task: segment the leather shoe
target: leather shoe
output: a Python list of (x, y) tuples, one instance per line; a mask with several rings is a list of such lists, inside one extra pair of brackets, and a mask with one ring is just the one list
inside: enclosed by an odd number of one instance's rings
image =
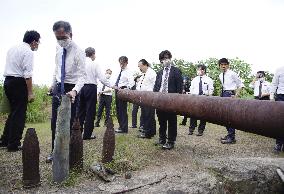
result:
[(160, 138), (157, 142), (156, 141), (154, 145), (157, 146), (161, 146), (165, 144), (166, 142), (166, 140), (162, 140)]
[(9, 146), (8, 144), (7, 149), (7, 151), (10, 152), (14, 152), (22, 150), (22, 146)]
[(144, 138), (151, 139), (153, 137), (149, 135), (144, 134), (146, 133), (142, 133), (137, 136), (139, 138)]
[(197, 135), (196, 133), (196, 136), (203, 136), (203, 132), (201, 131), (199, 131)]
[(223, 140), (221, 140), (221, 143), (224, 144), (232, 144), (236, 143), (236, 142), (235, 138), (232, 138), (228, 137), (227, 139)]
[(124, 131), (119, 129), (117, 129), (116, 128), (115, 133), (128, 133)]
[(228, 137), (228, 135), (225, 136), (220, 138), (222, 140), (226, 140)]
[(168, 142), (162, 146), (163, 149), (170, 150), (174, 148), (174, 143)]
[(46, 162), (47, 163), (51, 163), (53, 160), (53, 155), (51, 154), (47, 157)]
[(6, 142), (2, 141), (0, 141), (0, 147), (7, 147), (8, 145)]
[(96, 136), (94, 135), (90, 137), (84, 137), (83, 140), (87, 140), (96, 139)]
[(99, 127), (101, 126), (97, 123), (95, 123), (94, 127)]
[(137, 128), (137, 126), (132, 126), (129, 128)]
[(193, 135), (194, 129), (195, 128), (189, 128), (189, 132), (188, 135)]

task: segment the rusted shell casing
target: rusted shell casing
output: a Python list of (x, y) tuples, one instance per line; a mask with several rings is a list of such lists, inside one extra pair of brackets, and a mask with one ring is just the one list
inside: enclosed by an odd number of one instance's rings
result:
[(39, 157), (40, 151), (38, 138), (36, 132), (34, 128), (28, 128), (23, 142), (22, 158), (23, 168), (23, 187), (26, 188), (31, 188), (40, 185), (39, 161)]
[(167, 93), (138, 91), (126, 90), (118, 90), (118, 98), (140, 105), (146, 105), (168, 112), (174, 112), (177, 114), (184, 115), (198, 119), (204, 120), (216, 124), (236, 128), (236, 129), (272, 138), (284, 138), (284, 102), (274, 101), (249, 100), (234, 98), (228, 98), (212, 96), (213, 97), (206, 96), (177, 94), (175, 93)]
[(69, 161), (69, 165), (70, 169), (77, 170), (81, 171), (83, 168), (83, 141), (80, 129), (80, 124), (79, 119), (75, 119), (72, 126), (70, 142), (70, 146)]
[(102, 163), (107, 163), (112, 161), (113, 159), (115, 148), (115, 138), (114, 127), (112, 118), (111, 116), (108, 120), (107, 125), (106, 131), (105, 131), (103, 139), (102, 159)]

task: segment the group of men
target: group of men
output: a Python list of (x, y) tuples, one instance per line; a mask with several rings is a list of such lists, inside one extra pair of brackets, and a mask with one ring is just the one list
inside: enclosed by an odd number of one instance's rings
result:
[[(117, 93), (118, 89), (130, 89), (134, 86), (134, 81), (132, 73), (128, 66), (128, 58), (124, 56), (119, 57), (120, 72), (114, 85), (110, 81), (110, 77), (112, 72), (109, 68), (106, 73), (102, 73), (100, 65), (94, 63), (96, 57), (94, 48), (90, 47), (83, 52), (75, 43), (72, 39), (72, 29), (70, 24), (65, 21), (54, 22), (53, 29), (58, 45), (56, 55), (56, 64), (52, 87), (49, 89), (53, 92), (52, 103), (52, 116), (51, 120), (52, 142), (52, 149), (53, 151), (56, 128), (57, 114), (57, 110), (60, 105), (61, 95), (68, 95), (72, 101), (71, 106), (71, 112), (70, 127), (77, 116), (83, 131), (83, 139), (88, 140), (96, 138), (92, 134), (95, 126), (99, 126), (102, 114), (103, 107), (106, 107), (106, 122), (110, 115), (110, 109), (112, 98), (112, 89)], [(0, 140), (0, 147), (7, 147), (7, 151), (18, 151), (20, 148), (22, 135), (25, 123), (25, 117), (28, 102), (34, 99), (32, 88), (33, 52), (31, 51), (36, 51), (40, 42), (40, 34), (35, 31), (27, 31), (24, 36), (23, 44), (12, 48), (8, 51), (4, 76), (5, 76), (4, 89), (11, 107), (11, 111), (6, 122), (3, 134)], [(144, 58), (137, 62), (142, 75), (136, 85), (136, 90), (143, 91), (151, 91), (165, 93), (183, 93), (183, 79), (181, 70), (175, 66), (172, 60), (172, 55), (170, 51), (164, 50), (159, 55), (159, 60), (164, 67), (156, 73)], [(151, 107), (141, 106), (141, 120), (143, 120), (143, 129), (138, 137), (141, 138), (152, 138), (156, 133), (155, 110), (157, 115), (159, 126), (159, 138), (156, 144), (164, 149), (170, 149), (174, 148), (177, 135), (177, 114), (154, 109)], [(222, 84), (222, 88), (221, 97), (238, 97), (243, 86), (242, 81), (236, 73), (229, 69), (229, 62), (225, 57), (218, 61), (221, 72), (219, 77)], [(206, 65), (198, 65), (197, 70), (197, 76), (191, 81), (190, 94), (201, 95), (212, 95), (213, 91), (213, 80), (206, 75)], [(128, 133), (128, 125), (127, 102), (120, 99), (115, 94), (116, 109), (119, 126), (115, 131), (117, 133)], [(282, 67), (275, 75), (272, 82), (273, 87), (269, 94), (275, 93), (277, 97), (276, 100), (284, 100), (284, 71)], [(225, 144), (235, 143), (235, 129), (227, 127), (227, 136), (221, 138), (221, 142)], [(100, 93), (99, 108), (96, 122), (94, 123), (96, 113), (97, 93), (98, 80), (103, 84)], [(197, 125), (197, 119), (191, 118), (189, 130), (189, 135), (192, 135)], [(200, 121), (197, 135), (202, 136), (206, 123), (205, 121)], [(277, 140), (277, 145), (281, 150), (283, 146), (283, 140)], [(257, 96), (260, 100), (269, 93), (264, 92)], [(52, 161), (52, 153), (47, 159), (47, 161)], [(265, 89), (264, 84), (260, 85)]]

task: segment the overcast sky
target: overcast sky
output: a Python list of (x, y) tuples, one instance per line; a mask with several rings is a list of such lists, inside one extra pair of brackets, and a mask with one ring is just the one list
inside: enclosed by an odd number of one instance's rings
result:
[(7, 51), (11, 46), (21, 43), (26, 30), (37, 30), (41, 35), (41, 43), (38, 50), (35, 54), (34, 75), (34, 83), (50, 85), (55, 66), (54, 61), (56, 42), (52, 29), (54, 21), (65, 20), (71, 23), (73, 30), (73, 40), (83, 49), (89, 46), (96, 48), (97, 62), (104, 68), (112, 68), (117, 74), (119, 70), (118, 58), (122, 55), (128, 56), (130, 67), (137, 70), (137, 63), (141, 58), (158, 63), (158, 54), (163, 50), (167, 49), (171, 51), (174, 58), (187, 60), (193, 62), (211, 57), (222, 58), (222, 57), (233, 58), (238, 57), (253, 65), (253, 71), (262, 70), (267, 70), (274, 73), (277, 68), (284, 65), (283, 59), (284, 45), (284, 0), (140, 0), (82, 0), (78, 1), (64, 0), (0, 0), (0, 24), (1, 28), (0, 45), (0, 73), (3, 74)]

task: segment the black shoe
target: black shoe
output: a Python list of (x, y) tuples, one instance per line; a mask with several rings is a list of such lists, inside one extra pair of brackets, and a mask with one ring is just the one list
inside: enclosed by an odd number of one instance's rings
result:
[(47, 157), (46, 162), (47, 163), (51, 163), (53, 160), (53, 155), (51, 154)]
[(155, 146), (161, 146), (165, 144), (166, 142), (166, 140), (163, 140), (159, 139), (155, 144)]
[(7, 147), (7, 151), (10, 152), (14, 152), (22, 150), (22, 146), (12, 146), (8, 145)]
[(143, 126), (140, 126), (139, 129), (143, 129)]
[(94, 127), (99, 127), (101, 126), (97, 123), (95, 123)]
[(144, 134), (146, 133), (142, 133), (136, 137), (141, 138), (145, 138), (150, 139), (154, 136), (148, 135)]
[(174, 148), (174, 143), (170, 142), (168, 142), (162, 146), (163, 149), (170, 150)]
[(195, 128), (189, 128), (189, 132), (188, 135), (193, 135), (194, 129)]
[(228, 135), (225, 136), (220, 138), (222, 140), (226, 140), (228, 137)]
[(236, 143), (236, 142), (235, 138), (226, 137), (228, 138), (224, 140), (221, 140), (221, 143), (224, 144), (232, 144)]
[(83, 140), (89, 140), (96, 139), (96, 136), (94, 135), (90, 137), (83, 137)]
[(203, 131), (198, 131), (198, 135), (197, 133), (196, 136), (203, 136)]
[(130, 128), (137, 128), (137, 126), (133, 125), (135, 126), (131, 126)]
[(116, 128), (115, 133), (127, 133), (127, 131), (124, 131), (120, 129), (117, 129)]
[(0, 143), (0, 147), (7, 147), (8, 145), (9, 144), (1, 140)]

